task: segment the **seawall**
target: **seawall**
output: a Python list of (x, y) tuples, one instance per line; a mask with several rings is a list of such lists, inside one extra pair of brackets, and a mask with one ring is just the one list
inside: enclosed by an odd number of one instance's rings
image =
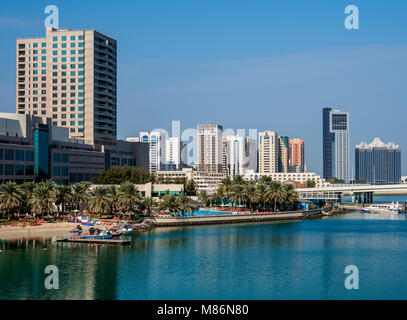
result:
[(158, 217), (151, 219), (155, 227), (186, 226), (201, 225), (242, 223), (255, 222), (276, 221), (293, 220), (314, 219), (322, 217), (323, 215), (321, 210), (312, 210), (308, 211), (302, 211), (265, 214), (252, 214), (230, 215), (209, 216), (189, 217)]

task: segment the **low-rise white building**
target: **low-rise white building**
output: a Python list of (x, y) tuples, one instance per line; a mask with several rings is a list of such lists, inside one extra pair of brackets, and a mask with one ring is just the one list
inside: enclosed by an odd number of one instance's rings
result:
[(314, 173), (308, 172), (303, 173), (299, 172), (295, 173), (257, 173), (253, 171), (247, 171), (243, 178), (246, 180), (256, 182), (260, 181), (261, 177), (267, 176), (271, 178), (272, 180), (277, 181), (281, 183), (287, 183), (287, 182), (299, 184), (306, 184), (307, 180), (315, 181), (315, 187), (325, 187), (331, 185), (319, 176)]

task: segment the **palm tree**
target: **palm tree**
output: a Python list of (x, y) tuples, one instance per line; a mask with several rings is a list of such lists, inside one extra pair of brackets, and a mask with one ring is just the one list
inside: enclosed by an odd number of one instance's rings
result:
[(55, 205), (54, 205), (57, 199), (55, 190), (53, 190), (52, 185), (48, 182), (42, 182), (37, 184), (33, 191), (31, 198), (29, 199), (29, 203), (35, 216), (35, 212), (41, 215), (45, 214), (49, 214), (54, 212)]
[(231, 189), (232, 185), (232, 181), (228, 178), (224, 178), (226, 179), (222, 179), (221, 183), (222, 183), (221, 187), (222, 187), (225, 193), (227, 198), (229, 198), (229, 196)]
[(257, 190), (255, 185), (254, 183), (250, 183), (246, 185), (245, 185), (243, 189), (243, 197), (246, 203), (248, 208), (252, 211), (253, 211), (253, 204), (257, 202), (258, 198)]
[(265, 197), (267, 202), (275, 204), (274, 205), (274, 211), (278, 210), (277, 209), (277, 203), (281, 203), (284, 198), (284, 191), (280, 183), (275, 181), (272, 181), (272, 182), (268, 184), (266, 191)]
[(72, 202), (76, 207), (77, 210), (82, 210), (87, 206), (88, 202), (89, 195), (90, 183), (82, 182), (76, 184), (72, 186)]
[(108, 212), (111, 206), (111, 200), (109, 192), (107, 188), (102, 186), (98, 186), (90, 193), (89, 206), (91, 210), (96, 212), (99, 213), (103, 213)]
[(193, 208), (190, 204), (191, 199), (183, 193), (178, 195), (178, 200), (181, 213), (182, 211), (182, 216), (184, 216), (185, 212), (193, 212), (194, 210)]
[(291, 205), (295, 203), (298, 199), (298, 193), (294, 188), (292, 184), (286, 184), (288, 185), (283, 185), (284, 193), (284, 198), (283, 203), (287, 205)]
[(163, 197), (162, 201), (159, 205), (160, 209), (163, 210), (167, 210), (170, 212), (179, 212), (181, 211), (181, 207), (177, 196), (172, 194), (168, 194)]
[(209, 206), (210, 199), (208, 194), (206, 190), (200, 190), (197, 195), (199, 200), (206, 206)]
[(245, 183), (245, 181), (241, 175), (235, 175), (233, 178), (233, 184), (238, 185), (244, 185)]
[(241, 203), (243, 200), (243, 186), (239, 184), (234, 184), (236, 185), (233, 185), (231, 193), (229, 199), (234, 203), (234, 207), (236, 207), (237, 204), (241, 204)]
[(3, 211), (3, 217), (4, 219), (4, 214), (6, 211), (9, 215), (22, 204), (22, 200), (23, 201), (21, 192), (18, 187), (16, 183), (12, 182), (7, 182), (7, 183), (1, 186), (0, 189), (0, 211)]
[(135, 210), (138, 206), (141, 200), (141, 198), (139, 192), (135, 186), (135, 185), (129, 182), (124, 182), (120, 187), (118, 193), (118, 206), (123, 210), (127, 212), (130, 211)]
[(143, 199), (142, 206), (144, 210), (148, 216), (151, 216), (152, 210), (156, 207), (156, 203), (152, 197), (147, 197)]
[(110, 209), (111, 213), (114, 213), (118, 211), (117, 205), (118, 203), (118, 194), (117, 190), (115, 186), (108, 186), (107, 189), (110, 195), (111, 199), (111, 207)]
[(266, 203), (266, 195), (267, 185), (264, 183), (258, 183), (256, 187), (257, 201), (258, 202), (260, 207), (264, 208)]
[(65, 211), (65, 205), (69, 203), (71, 199), (72, 191), (71, 187), (64, 185), (57, 185), (55, 188), (56, 195), (56, 199), (57, 199), (55, 204), (59, 206), (60, 204), (62, 213), (66, 212)]

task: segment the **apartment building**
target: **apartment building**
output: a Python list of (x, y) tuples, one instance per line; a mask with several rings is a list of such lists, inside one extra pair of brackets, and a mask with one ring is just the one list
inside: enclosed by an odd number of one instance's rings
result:
[(223, 167), (222, 144), (222, 134), (223, 130), (222, 126), (215, 124), (209, 124), (205, 125), (197, 125), (197, 162), (196, 166), (198, 171), (214, 173), (223, 173), (222, 165)]
[(279, 164), (279, 142), (278, 133), (271, 131), (265, 131), (259, 133), (258, 146), (258, 169), (259, 173), (267, 174), (274, 173), (278, 172)]
[(290, 148), (289, 155), (290, 153), (289, 160), (289, 172), (305, 172), (305, 143), (303, 139), (290, 139), (289, 144), (289, 150)]
[(27, 114), (52, 119), (52, 125), (68, 128), (70, 138), (83, 139), (86, 144), (100, 145), (112, 145), (117, 136), (117, 41), (111, 37), (93, 30), (83, 30), (57, 29), (47, 28), (45, 37), (17, 39), (16, 50), (17, 55), (16, 86), (16, 113), (21, 114)]

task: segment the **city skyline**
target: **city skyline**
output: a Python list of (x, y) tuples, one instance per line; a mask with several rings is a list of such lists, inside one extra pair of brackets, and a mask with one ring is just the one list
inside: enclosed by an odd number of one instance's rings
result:
[[(123, 25), (116, 20), (107, 22), (102, 11), (83, 10), (83, 16), (76, 18), (79, 2), (60, 2), (61, 27), (76, 29), (95, 29), (113, 36), (119, 42), (118, 67), (119, 76), (118, 91), (118, 138), (137, 135), (135, 131), (149, 131), (154, 128), (168, 129), (172, 118), (181, 120), (186, 128), (193, 128), (200, 123), (221, 123), (223, 127), (272, 130), (291, 137), (298, 136), (307, 142), (306, 162), (308, 171), (322, 172), (322, 142), (320, 136), (320, 109), (326, 106), (338, 105), (349, 112), (356, 121), (351, 123), (351, 150), (362, 140), (371, 140), (378, 135), (387, 141), (403, 136), (403, 120), (406, 112), (402, 81), (407, 68), (404, 57), (407, 51), (404, 38), (399, 36), (406, 28), (406, 23), (393, 13), (396, 6), (401, 13), (406, 4), (393, 4), (391, 10), (383, 4), (358, 6), (364, 19), (360, 30), (350, 32), (343, 27), (343, 8), (342, 3), (333, 6), (326, 16), (313, 19), (313, 9), (322, 2), (306, 5), (297, 2), (304, 10), (297, 22), (290, 25), (286, 33), (292, 41), (284, 41), (276, 32), (271, 17), (278, 13), (282, 19), (290, 17), (286, 4), (269, 4), (261, 2), (256, 8), (249, 8), (240, 2), (234, 3), (234, 9), (245, 15), (244, 10), (249, 9), (250, 34), (269, 35), (263, 43), (243, 32), (242, 25), (233, 19), (226, 28), (220, 24), (226, 13), (227, 4), (218, 4), (214, 7), (203, 3), (201, 13), (193, 12), (181, 1), (178, 8), (184, 13), (191, 13), (198, 22), (192, 25), (195, 30), (199, 30), (205, 38), (201, 46), (183, 26), (193, 21), (183, 17), (179, 26), (171, 26), (169, 14), (145, 4), (127, 4), (116, 14), (124, 20), (131, 14), (145, 17), (136, 21), (126, 20), (136, 32), (129, 36), (123, 32)], [(0, 32), (5, 43), (1, 43), (3, 75), (0, 79), (1, 91), (5, 105), (3, 112), (14, 112), (15, 97), (12, 93), (15, 74), (14, 66), (10, 62), (15, 60), (15, 39), (20, 37), (43, 36), (44, 3), (23, 2), (29, 9), (21, 13), (15, 4), (2, 4)], [(302, 31), (308, 42), (301, 41), (297, 34), (305, 20), (313, 26), (314, 36), (307, 30)], [(213, 28), (207, 29), (202, 23), (212, 10), (218, 9)], [(392, 12), (379, 27), (372, 24), (378, 12)], [(215, 31), (216, 27), (232, 36), (221, 46)], [(144, 28), (153, 26), (148, 20), (153, 13), (165, 19), (149, 31)], [(174, 43), (168, 41), (172, 37), (170, 32), (179, 27), (183, 29)], [(260, 21), (269, 21), (265, 28), (260, 28), (253, 17), (261, 17)], [(161, 117), (149, 117), (150, 110), (155, 110)], [(162, 40), (153, 44), (147, 35)], [(406, 149), (407, 141), (399, 141), (401, 149)], [(354, 170), (354, 160), (351, 156), (351, 176)], [(168, 8), (166, 4), (160, 3), (157, 8)], [(407, 168), (403, 165), (403, 175), (407, 175)], [(170, 30), (164, 32), (163, 25), (169, 26)], [(243, 38), (251, 44), (243, 46)]]

